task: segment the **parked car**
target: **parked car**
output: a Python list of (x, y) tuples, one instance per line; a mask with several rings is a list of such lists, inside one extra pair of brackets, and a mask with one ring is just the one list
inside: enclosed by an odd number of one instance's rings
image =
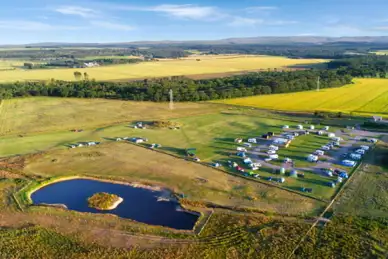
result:
[(279, 158), (278, 154), (273, 154), (268, 157), (271, 159), (278, 159)]
[(321, 147), (322, 150), (326, 150), (326, 151), (330, 150), (330, 147), (326, 145)]
[(276, 154), (276, 151), (274, 150), (269, 150), (268, 149), (267, 154), (271, 155)]

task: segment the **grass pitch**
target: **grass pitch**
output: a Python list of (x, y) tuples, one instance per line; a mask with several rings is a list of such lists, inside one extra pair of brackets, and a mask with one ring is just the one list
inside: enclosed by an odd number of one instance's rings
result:
[(220, 55), (220, 56), (209, 58), (203, 58), (199, 57), (200, 61), (191, 58), (187, 59), (153, 61), (136, 64), (131, 64), (79, 69), (32, 70), (4, 71), (0, 71), (0, 82), (14, 81), (45, 80), (55, 79), (60, 80), (75, 81), (74, 72), (78, 71), (82, 73), (87, 72), (91, 78), (101, 81), (131, 79), (136, 79), (175, 76), (222, 73), (257, 70), (262, 69), (266, 69), (281, 68), (293, 65), (323, 63), (328, 60), (314, 59), (290, 59), (282, 57), (258, 56), (245, 56), (233, 57)]
[(345, 86), (339, 88), (323, 89), (318, 92), (313, 91), (262, 96), (257, 96), (220, 101), (221, 103), (257, 107), (267, 109), (278, 110), (301, 111), (318, 111), (341, 112), (365, 115), (378, 114), (388, 116), (388, 80), (384, 79), (355, 79), (353, 84)]

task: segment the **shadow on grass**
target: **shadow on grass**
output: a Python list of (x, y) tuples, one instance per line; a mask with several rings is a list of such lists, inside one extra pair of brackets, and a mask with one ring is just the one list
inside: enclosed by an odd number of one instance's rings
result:
[(326, 180), (327, 181), (323, 180), (307, 178), (299, 178), (300, 182), (303, 182), (311, 184), (319, 185), (324, 186), (328, 186), (329, 182), (331, 182), (330, 179)]
[(162, 147), (160, 148), (159, 149), (159, 150), (170, 153), (173, 153), (180, 156), (185, 156), (186, 154), (186, 150), (182, 148), (168, 147)]

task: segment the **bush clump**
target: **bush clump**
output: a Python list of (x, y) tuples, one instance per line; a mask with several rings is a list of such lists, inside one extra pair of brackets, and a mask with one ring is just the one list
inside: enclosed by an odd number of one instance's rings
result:
[(101, 210), (109, 210), (116, 202), (120, 200), (120, 197), (114, 194), (104, 193), (106, 192), (100, 192), (102, 193), (97, 193), (92, 196), (89, 198), (88, 199), (88, 203), (89, 207)]

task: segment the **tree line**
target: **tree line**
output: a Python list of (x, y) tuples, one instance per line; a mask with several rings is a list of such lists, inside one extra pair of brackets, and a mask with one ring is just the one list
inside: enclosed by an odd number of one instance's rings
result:
[(169, 90), (173, 89), (175, 101), (202, 101), (233, 98), (247, 96), (304, 91), (317, 88), (317, 78), (320, 77), (320, 88), (324, 88), (339, 87), (351, 83), (352, 78), (349, 74), (345, 74), (340, 70), (310, 70), (287, 72), (266, 72), (252, 73), (230, 77), (201, 80), (195, 80), (183, 77), (174, 77), (158, 79), (148, 79), (139, 81), (125, 82), (98, 82), (93, 79), (89, 80), (89, 76), (80, 74), (74, 75), (83, 80), (72, 82), (51, 80), (47, 82), (23, 82), (5, 83), (0, 85), (0, 99), (5, 99), (17, 97), (32, 96), (79, 97), (77, 98), (102, 98), (144, 101), (164, 102), (169, 100)]

